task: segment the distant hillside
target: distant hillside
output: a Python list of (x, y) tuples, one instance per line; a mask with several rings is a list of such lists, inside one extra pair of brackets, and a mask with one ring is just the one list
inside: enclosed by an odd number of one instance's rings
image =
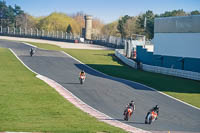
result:
[(63, 13), (54, 12), (52, 13), (48, 16), (44, 17), (41, 19), (39, 21), (37, 25), (38, 29), (40, 29), (52, 31), (61, 31), (66, 32), (67, 27), (70, 23), (71, 27), (72, 25), (73, 33), (78, 34), (80, 34), (80, 25), (72, 18)]

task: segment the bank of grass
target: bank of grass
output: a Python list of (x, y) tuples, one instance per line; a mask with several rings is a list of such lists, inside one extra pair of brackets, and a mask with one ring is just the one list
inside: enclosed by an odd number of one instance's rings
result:
[(40, 132), (44, 132), (83, 133), (110, 132), (108, 133), (126, 132), (122, 130), (111, 126), (102, 122), (96, 120), (96, 119), (81, 111), (75, 107), (61, 96), (52, 88), (40, 80), (35, 77), (36, 75), (23, 66), (9, 50), (0, 48), (0, 111), (0, 131), (7, 131)]
[(53, 50), (62, 50), (76, 58), (86, 64), (93, 68), (98, 70), (109, 75), (126, 79), (138, 82), (149, 86), (167, 94), (186, 102), (200, 108), (200, 82), (192, 80), (180, 78), (177, 77), (160, 74), (142, 71), (140, 70), (133, 69), (124, 64), (117, 59), (114, 55), (114, 51), (108, 50), (91, 50), (69, 49), (63, 49), (57, 46), (45, 44), (35, 43), (30, 43), (32, 44), (42, 48)]

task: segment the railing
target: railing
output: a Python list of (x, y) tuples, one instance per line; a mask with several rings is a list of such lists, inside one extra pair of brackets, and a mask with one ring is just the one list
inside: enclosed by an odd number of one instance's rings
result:
[[(51, 31), (41, 30), (30, 28), (30, 29), (18, 27), (19, 28), (11, 27), (4, 27), (0, 26), (0, 35), (11, 36), (19, 37), (36, 38), (50, 40), (57, 40), (61, 41), (74, 42), (75, 40), (79, 41), (77, 40), (81, 41), (80, 36), (81, 35), (75, 35), (71, 34), (61, 31)], [(107, 36), (99, 36), (97, 37), (93, 37), (93, 39), (88, 41), (85, 41), (85, 43), (92, 43), (109, 47), (116, 48), (124, 48), (125, 46), (125, 44), (130, 43), (135, 46), (137, 45), (135, 44), (139, 44), (140, 41), (136, 40), (132, 40), (132, 41), (120, 38), (121, 37)], [(132, 47), (129, 49), (132, 50)]]
[(105, 45), (109, 47), (120, 48), (124, 48), (124, 46), (126, 42), (126, 40), (119, 37), (109, 36), (97, 36), (99, 37), (94, 37), (93, 42), (96, 44)]
[(71, 34), (61, 31), (49, 31), (34, 29), (30, 28), (32, 29), (22, 28), (8, 27), (4, 27), (0, 26), (0, 35), (4, 35), (13, 36), (21, 37), (38, 38), (42, 39), (57, 40), (70, 41), (79, 40), (80, 38), (80, 36), (79, 35), (75, 35)]
[(196, 72), (181, 70), (177, 69), (167, 68), (156, 66), (154, 66), (143, 64), (142, 67), (143, 70), (151, 72), (160, 73), (168, 75), (170, 75), (184, 78), (196, 80), (200, 80), (200, 73)]
[[(19, 37), (36, 38), (50, 40), (57, 40), (61, 41), (74, 42), (75, 40), (79, 40), (81, 43), (80, 35), (75, 35), (71, 34), (61, 31), (51, 31), (41, 30), (30, 28), (30, 29), (18, 27), (19, 28), (11, 27), (4, 27), (0, 26), (0, 35), (11, 36)], [(100, 36), (98, 37), (93, 37), (93, 40), (85, 41), (85, 43), (92, 43), (109, 47), (116, 48), (123, 48), (126, 40), (122, 39), (118, 37), (110, 36)]]
[[(148, 65), (144, 64), (140, 64), (140, 69), (142, 69), (142, 70), (151, 72), (164, 74), (178, 77), (187, 78), (187, 79), (200, 80), (200, 73), (196, 72), (187, 71), (183, 70), (168, 68), (161, 67), (157, 66)], [(131, 60), (124, 56), (123, 51), (123, 49), (116, 49), (115, 51), (115, 55), (122, 61), (126, 64), (134, 68), (137, 68), (137, 63), (132, 60)]]
[(136, 69), (137, 69), (137, 63), (134, 61), (125, 57), (123, 54), (124, 52), (123, 51), (125, 50), (121, 49), (116, 49), (115, 52), (115, 56), (117, 56), (121, 61), (130, 66)]

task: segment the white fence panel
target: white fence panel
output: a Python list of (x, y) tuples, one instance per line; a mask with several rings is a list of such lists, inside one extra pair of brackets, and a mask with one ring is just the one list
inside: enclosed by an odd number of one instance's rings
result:
[(134, 68), (137, 68), (137, 63), (134, 61), (125, 57), (123, 54), (123, 49), (116, 49), (115, 52), (115, 56), (117, 56), (121, 61), (130, 66)]
[(152, 72), (161, 73), (163, 74), (175, 76), (184, 78), (196, 80), (200, 80), (200, 73), (196, 72), (187, 71), (183, 70), (168, 68), (159, 67), (157, 66), (153, 66), (144, 64), (141, 66), (143, 66), (142, 68), (143, 70)]

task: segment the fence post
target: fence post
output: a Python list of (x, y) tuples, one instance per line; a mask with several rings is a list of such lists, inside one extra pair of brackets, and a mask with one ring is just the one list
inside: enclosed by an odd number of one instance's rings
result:
[(21, 26), (19, 30), (20, 30), (20, 36), (21, 34)]
[(31, 31), (30, 35), (32, 36), (32, 28), (30, 29)]
[(63, 31), (61, 31), (62, 37), (61, 37), (63, 40)]
[(52, 33), (52, 38), (54, 38), (54, 30)]
[(65, 35), (66, 39), (68, 39), (67, 36), (67, 32), (65, 32), (66, 37)]
[(59, 37), (59, 31), (57, 31), (56, 36), (58, 39)]
[(47, 31), (47, 37), (49, 37), (49, 31)]
[(44, 30), (42, 30), (42, 38), (44, 35)]
[(7, 34), (9, 34), (9, 27), (7, 27)]
[(13, 33), (15, 36), (15, 26), (13, 29)]
[(36, 35), (38, 38), (38, 29), (36, 29)]
[(27, 33), (27, 28), (25, 26), (25, 30), (24, 34), (26, 37)]

